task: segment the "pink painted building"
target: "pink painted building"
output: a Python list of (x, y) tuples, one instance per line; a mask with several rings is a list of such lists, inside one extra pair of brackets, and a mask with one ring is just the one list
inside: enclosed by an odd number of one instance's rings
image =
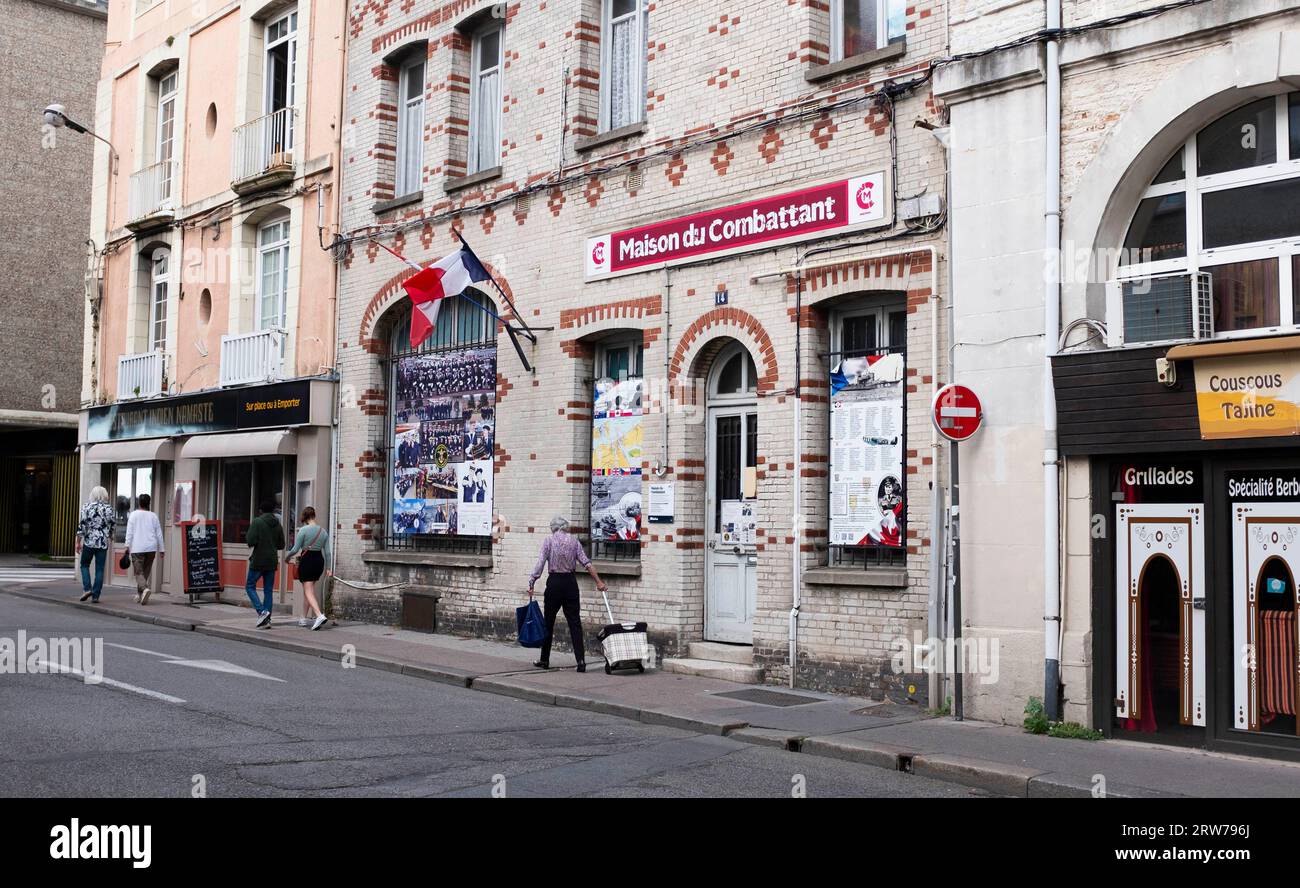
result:
[[(261, 502), (271, 500), (289, 533), (305, 505), (328, 517), (334, 396), (335, 263), (328, 248), (337, 199), (345, 8), (341, 0), (219, 2), (158, 0), (112, 0), (94, 119), (85, 121), (114, 146), (97, 145), (91, 233), (97, 253), (97, 289), (86, 317), (80, 434), (83, 494), (96, 485), (106, 486), (122, 517), (147, 492), (167, 532), (167, 554), (153, 578), (154, 587), (177, 593), (214, 585), (183, 570), (182, 522), (202, 518), (219, 528), (221, 583), (242, 587), (247, 556), (244, 535)], [(277, 603), (289, 604), (293, 571), (281, 570)], [(114, 583), (131, 580), (115, 566)]]

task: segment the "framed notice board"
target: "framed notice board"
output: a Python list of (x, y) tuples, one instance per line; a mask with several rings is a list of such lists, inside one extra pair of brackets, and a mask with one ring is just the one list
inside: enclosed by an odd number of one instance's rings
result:
[(220, 572), (221, 564), (221, 548), (219, 524), (215, 521), (204, 520), (182, 521), (182, 567), (185, 593), (191, 597), (206, 593), (215, 594), (219, 599), (223, 586)]

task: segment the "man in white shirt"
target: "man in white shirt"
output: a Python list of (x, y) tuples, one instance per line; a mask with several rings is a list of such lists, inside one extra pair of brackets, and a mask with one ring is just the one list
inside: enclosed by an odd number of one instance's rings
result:
[(140, 494), (137, 507), (129, 516), (126, 529), (125, 541), (137, 587), (136, 603), (146, 605), (150, 594), (149, 584), (151, 571), (156, 555), (165, 551), (162, 528), (156, 515), (150, 510), (151, 498), (148, 494)]

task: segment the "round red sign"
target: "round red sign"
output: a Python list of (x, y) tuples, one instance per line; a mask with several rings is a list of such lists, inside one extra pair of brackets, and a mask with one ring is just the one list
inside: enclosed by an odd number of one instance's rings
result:
[(971, 389), (961, 385), (950, 384), (943, 387), (935, 394), (932, 413), (934, 423), (940, 434), (953, 441), (964, 441), (973, 436), (982, 423), (982, 409), (979, 399)]

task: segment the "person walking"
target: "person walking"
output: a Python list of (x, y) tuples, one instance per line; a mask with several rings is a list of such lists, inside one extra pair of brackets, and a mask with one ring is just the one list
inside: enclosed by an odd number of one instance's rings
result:
[[(259, 516), (251, 522), (246, 535), (246, 543), (250, 548), (249, 567), (246, 579), (246, 592), (258, 616), (256, 628), (269, 628), (272, 614), (274, 585), (279, 562), (279, 551), (285, 548), (285, 538), (283, 529), (275, 514), (275, 503), (269, 499), (261, 503)], [(259, 579), (263, 582), (264, 602), (259, 601), (256, 588)]]
[[(82, 507), (76, 537), (75, 547), (79, 560), (83, 591), (80, 601), (98, 602), (103, 586), (108, 547), (116, 519), (115, 511), (110, 504), (108, 491), (103, 486), (96, 486), (91, 491), (88, 502)], [(93, 560), (95, 567), (93, 586), (89, 567)]]
[(136, 604), (147, 605), (150, 594), (150, 579), (156, 556), (165, 552), (163, 532), (158, 518), (151, 510), (151, 497), (147, 494), (140, 494), (137, 499), (137, 508), (130, 513), (127, 524), (125, 543), (137, 588)]
[(551, 534), (544, 540), (529, 580), (529, 596), (533, 594), (534, 586), (545, 566), (548, 570), (543, 609), (545, 624), (545, 633), (540, 660), (534, 663), (537, 668), (549, 669), (549, 659), (557, 613), (563, 610), (570, 632), (578, 673), (585, 673), (585, 651), (580, 613), (580, 597), (574, 569), (581, 564), (595, 581), (598, 590), (604, 592), (607, 588), (577, 539), (568, 532), (570, 522), (558, 515), (550, 521)]
[[(325, 565), (330, 556), (330, 544), (328, 532), (316, 523), (316, 510), (308, 505), (303, 510), (293, 546), (286, 554), (286, 561), (298, 555), (297, 578), (302, 584), (307, 607), (307, 617), (299, 621), (300, 625), (310, 625), (311, 631), (318, 631), (328, 621), (315, 595), (315, 587), (323, 575), (332, 575)], [(313, 610), (317, 615), (312, 623), (307, 623)]]

